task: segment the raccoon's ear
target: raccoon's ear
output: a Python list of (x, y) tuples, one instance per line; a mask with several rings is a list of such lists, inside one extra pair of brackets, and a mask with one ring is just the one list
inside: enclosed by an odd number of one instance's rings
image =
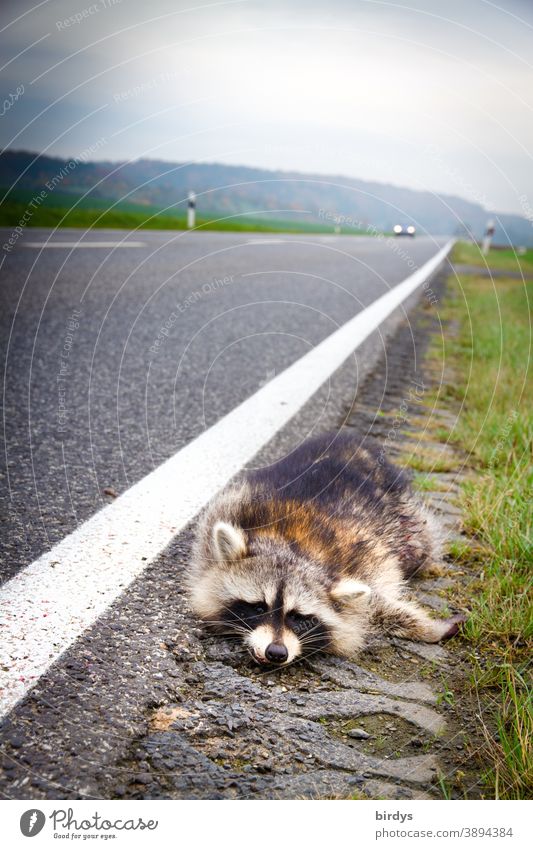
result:
[(371, 592), (370, 587), (366, 584), (355, 579), (349, 578), (343, 578), (333, 587), (330, 593), (333, 599), (341, 604), (349, 604), (354, 601), (363, 599), (369, 596)]
[(243, 530), (231, 524), (221, 521), (217, 521), (213, 528), (213, 542), (216, 559), (223, 562), (239, 560), (244, 557), (247, 551), (247, 544), (245, 535)]

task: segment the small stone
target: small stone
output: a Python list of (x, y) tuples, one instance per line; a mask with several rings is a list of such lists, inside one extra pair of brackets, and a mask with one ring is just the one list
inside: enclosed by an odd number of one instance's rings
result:
[(348, 733), (348, 736), (354, 739), (370, 739), (371, 735), (362, 728), (351, 729)]

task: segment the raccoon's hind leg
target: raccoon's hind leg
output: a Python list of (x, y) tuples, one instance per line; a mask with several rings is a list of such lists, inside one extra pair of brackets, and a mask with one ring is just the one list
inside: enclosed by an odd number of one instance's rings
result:
[(457, 634), (466, 617), (458, 615), (445, 620), (433, 619), (421, 608), (414, 603), (399, 599), (380, 596), (373, 598), (373, 620), (375, 625), (392, 634), (416, 641), (435, 643), (441, 640), (450, 638)]

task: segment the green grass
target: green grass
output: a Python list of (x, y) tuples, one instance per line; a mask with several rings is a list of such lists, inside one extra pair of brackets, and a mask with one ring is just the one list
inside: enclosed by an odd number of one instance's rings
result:
[(506, 270), (514, 272), (518, 272), (522, 271), (525, 277), (533, 271), (533, 249), (528, 249), (522, 256), (512, 249), (491, 250), (487, 256), (483, 255), (478, 245), (471, 243), (458, 243), (454, 249), (454, 262), (461, 264), (488, 267), (499, 270)]
[(461, 538), (452, 540), (447, 547), (447, 554), (458, 564), (462, 564), (473, 567), (483, 561), (485, 557), (485, 549), (475, 540), (466, 541)]
[[(471, 534), (484, 556), (474, 567), (480, 578), (472, 595), (472, 613), (465, 631), (477, 650), (474, 663), (474, 686), (481, 704), (492, 705), (492, 714), (486, 728), (487, 749), (492, 763), (488, 777), (495, 798), (529, 798), (533, 792), (533, 702), (530, 667), (533, 644), (533, 606), (531, 602), (533, 548), (531, 538), (532, 525), (531, 494), (533, 487), (533, 385), (530, 361), (531, 327), (530, 322), (533, 284), (499, 277), (495, 284), (489, 279), (465, 276), (458, 282), (450, 278), (452, 298), (446, 308), (448, 317), (459, 321), (459, 338), (447, 340), (446, 357), (450, 356), (464, 384), (457, 386), (464, 405), (453, 438), (470, 456), (478, 474), (465, 486), (463, 496), (466, 531)], [(465, 245), (455, 248), (454, 260), (465, 262)], [(498, 727), (497, 739), (488, 729), (492, 722)]]
[[(48, 194), (38, 206), (29, 206), (36, 194), (26, 191), (13, 191), (0, 208), (0, 227), (16, 227), (27, 211), (32, 212), (25, 226), (32, 227), (55, 227), (129, 229), (159, 229), (186, 230), (186, 216), (184, 210), (168, 211), (156, 206), (143, 205), (130, 202), (117, 202), (107, 198), (85, 197), (56, 191)], [(237, 232), (296, 233), (333, 233), (333, 225), (311, 220), (286, 220), (266, 217), (263, 213), (259, 215), (232, 215), (223, 217), (215, 213), (203, 212), (197, 216), (196, 229)], [(358, 235), (362, 232), (349, 227), (343, 227), (340, 234)]]
[[(127, 200), (117, 202), (109, 197), (102, 197), (89, 194), (85, 196), (72, 192), (57, 190), (46, 193), (44, 197), (39, 198), (38, 208), (60, 208), (67, 210), (74, 206), (78, 209), (97, 211), (105, 211), (113, 207), (119, 211), (137, 213), (146, 212), (148, 216), (154, 212), (165, 212), (162, 208), (154, 205), (148, 205), (133, 201)], [(7, 193), (8, 197), (2, 207), (2, 211), (11, 204), (27, 208), (35, 198), (39, 196), (39, 192), (15, 188), (11, 190), (4, 187), (0, 189), (1, 196)], [(166, 210), (166, 214), (171, 217), (178, 215), (184, 220), (184, 210), (172, 210)]]
[(446, 800), (451, 800), (453, 797), (453, 789), (452, 785), (450, 781), (443, 773), (439, 772), (438, 775), (438, 780), (442, 794), (443, 798)]
[(445, 484), (439, 485), (434, 478), (431, 477), (426, 474), (419, 472), (415, 472), (412, 479), (412, 484), (417, 491), (421, 492), (446, 491), (447, 487)]
[(443, 690), (437, 694), (436, 699), (436, 705), (446, 704), (452, 707), (455, 703), (455, 696), (452, 690), (443, 682)]
[(399, 457), (398, 462), (402, 465), (421, 473), (425, 472), (430, 473), (443, 473), (453, 471), (457, 465), (457, 460), (442, 453), (434, 450), (418, 447), (416, 452), (405, 452)]

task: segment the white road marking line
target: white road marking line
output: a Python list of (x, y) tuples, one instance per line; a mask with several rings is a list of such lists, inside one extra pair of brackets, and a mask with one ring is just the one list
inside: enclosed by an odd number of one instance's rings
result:
[(57, 248), (77, 248), (135, 248), (144, 247), (146, 243), (138, 241), (106, 241), (94, 242), (56, 241), (50, 241), (48, 242), (22, 242), (22, 246), (26, 248), (38, 248), (42, 249)]
[(58, 658), (126, 589), (223, 486), (291, 419), (320, 387), (362, 343), (444, 260), (453, 244), (453, 239), (418, 270), (362, 311), (177, 453), (84, 523), (75, 531), (0, 587), (1, 632), (2, 644), (0, 655), (0, 717), (9, 712)]

